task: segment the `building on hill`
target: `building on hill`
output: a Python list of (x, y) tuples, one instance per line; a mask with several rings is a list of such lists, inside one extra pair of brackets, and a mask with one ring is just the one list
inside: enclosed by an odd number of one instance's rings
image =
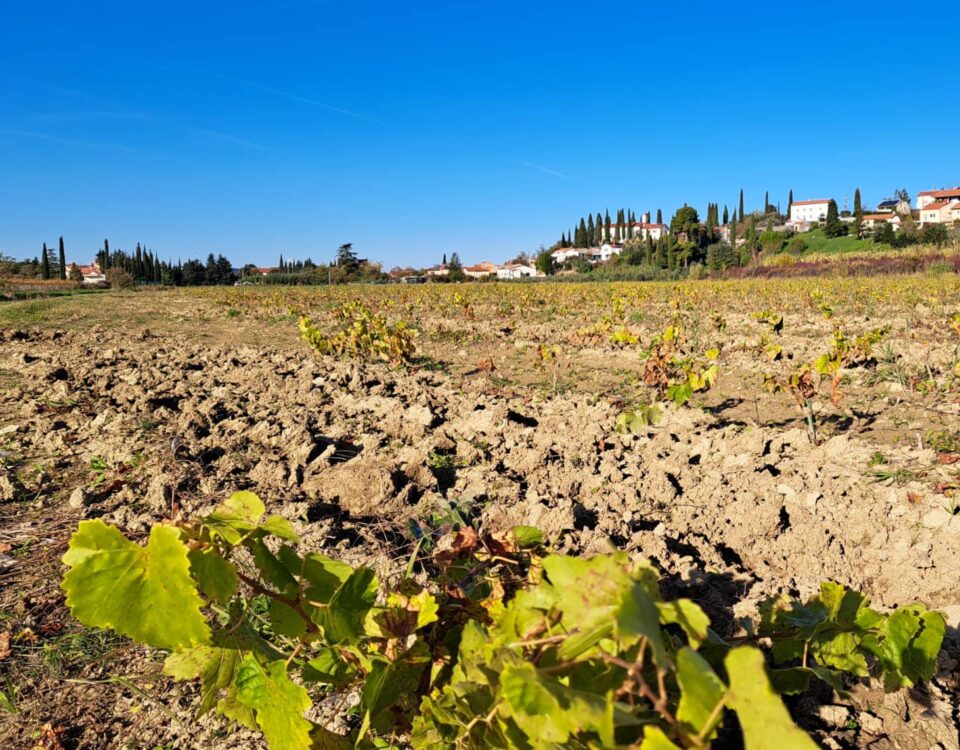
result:
[(917, 197), (917, 207), (921, 212), (931, 204), (944, 201), (949, 202), (960, 200), (960, 186), (955, 188), (924, 191), (919, 193)]
[(555, 263), (562, 264), (580, 257), (584, 254), (581, 248), (559, 248), (550, 253)]
[(463, 269), (466, 276), (473, 278), (485, 278), (497, 275), (497, 265), (490, 262), (482, 262), (474, 265), (468, 266)]
[(68, 279), (74, 267), (78, 269), (82, 277), (82, 283), (92, 285), (107, 282), (105, 274), (101, 269), (97, 262), (93, 262), (92, 264), (79, 266), (75, 263), (70, 263), (67, 272)]
[(902, 199), (887, 199), (876, 205), (876, 213), (896, 213), (902, 215), (909, 215), (912, 210), (910, 202)]
[(818, 199), (814, 200), (794, 201), (790, 206), (790, 210), (788, 226), (799, 231), (804, 231), (814, 222), (824, 222), (826, 218), (828, 207), (830, 203), (830, 199)]
[(441, 264), (442, 265), (435, 266), (426, 270), (426, 276), (432, 278), (448, 276), (450, 272), (447, 265)]
[(951, 200), (941, 200), (925, 204), (919, 211), (920, 216), (919, 222), (922, 227), (929, 224), (952, 224), (955, 219), (955, 211), (960, 205), (960, 195), (956, 198)]
[(534, 267), (528, 264), (511, 263), (498, 267), (496, 270), (497, 279), (512, 279), (527, 278), (536, 276), (539, 274)]
[(902, 220), (901, 213), (894, 211), (880, 212), (872, 214), (866, 214), (861, 217), (861, 225), (864, 229), (871, 230), (875, 229), (880, 223), (889, 223), (896, 230), (901, 229)]

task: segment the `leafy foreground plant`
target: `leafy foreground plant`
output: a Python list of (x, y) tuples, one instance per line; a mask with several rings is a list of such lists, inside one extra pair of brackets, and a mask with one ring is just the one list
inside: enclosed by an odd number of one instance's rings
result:
[[(263, 732), (271, 750), (335, 749), (352, 747), (581, 748), (639, 747), (645, 750), (708, 747), (722, 729), (728, 709), (736, 712), (746, 748), (816, 748), (812, 740), (795, 726), (774, 688), (798, 692), (815, 676), (840, 689), (842, 675), (880, 674), (889, 690), (931, 677), (944, 631), (943, 617), (916, 604), (885, 616), (868, 609), (863, 596), (826, 583), (819, 597), (803, 605), (778, 600), (766, 606), (758, 637), (773, 637), (775, 658), (801, 663), (767, 673), (762, 652), (751, 645), (730, 646), (709, 630), (709, 618), (690, 600), (663, 601), (654, 567), (620, 553), (586, 559), (540, 555), (541, 532), (526, 526), (483, 538), (469, 527), (441, 540), (431, 552), (436, 594), (406, 579), (393, 587), (380, 584), (370, 568), (354, 568), (316, 553), (300, 556), (291, 545), (297, 539), (286, 520), (265, 516), (260, 499), (242, 491), (197, 522), (155, 525), (144, 548), (100, 520), (82, 521), (65, 554), (67, 605), (83, 624), (112, 629), (142, 643), (170, 651), (163, 670), (178, 680), (200, 680), (200, 715), (212, 710)], [(338, 734), (304, 718), (316, 698), (356, 704), (339, 722), (346, 734)]]
[(301, 337), (310, 344), (312, 348), (320, 354), (361, 359), (377, 359), (394, 364), (402, 364), (410, 361), (415, 353), (415, 338), (418, 332), (400, 320), (390, 325), (384, 317), (374, 313), (359, 302), (350, 302), (337, 311), (337, 317), (343, 322), (343, 328), (336, 333), (328, 334), (320, 330), (306, 317), (301, 317), (299, 323)]

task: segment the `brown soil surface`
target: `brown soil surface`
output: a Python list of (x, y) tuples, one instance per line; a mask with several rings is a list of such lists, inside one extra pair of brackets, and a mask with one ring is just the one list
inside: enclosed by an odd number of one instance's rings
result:
[[(688, 408), (663, 405), (661, 421), (633, 436), (613, 431), (618, 413), (653, 396), (641, 381), (640, 351), (581, 333), (610, 306), (599, 289), (535, 293), (508, 311), (486, 290), (465, 306), (444, 289), (431, 310), (415, 306), (414, 292), (402, 291), (385, 313), (417, 316), (421, 361), (407, 370), (318, 359), (297, 339), (295, 316), (264, 292), (118, 294), (26, 304), (0, 311), (0, 632), (10, 633), (12, 653), (0, 657), (0, 684), (17, 713), (0, 712), (1, 747), (27, 748), (45, 723), (57, 728), (64, 748), (256, 748), (260, 740), (217, 719), (191, 720), (192, 689), (161, 677), (159, 660), (122, 639), (82, 629), (68, 618), (58, 586), (66, 540), (80, 518), (99, 517), (137, 536), (158, 519), (206, 510), (236, 489), (251, 489), (297, 526), (307, 547), (394, 574), (407, 555), (406, 519), (455, 503), (471, 507), (484, 528), (494, 531), (519, 523), (541, 527), (557, 550), (587, 553), (619, 548), (655, 561), (668, 591), (693, 597), (708, 610), (720, 635), (735, 635), (763, 599), (776, 593), (810, 596), (826, 578), (861, 590), (881, 609), (917, 600), (946, 612), (950, 631), (936, 679), (917, 690), (886, 696), (874, 685), (859, 686), (848, 700), (817, 692), (791, 704), (826, 747), (957, 749), (960, 728), (960, 500), (954, 498), (960, 449), (960, 407), (953, 372), (960, 340), (948, 324), (958, 289), (935, 288), (936, 301), (851, 303), (829, 321), (806, 304), (793, 310), (778, 341), (796, 362), (826, 351), (836, 325), (856, 335), (883, 324), (890, 327), (872, 362), (848, 373), (840, 407), (824, 399), (819, 416), (821, 445), (812, 445), (792, 399), (760, 393), (761, 373), (782, 366), (757, 355), (763, 329), (738, 293), (717, 302), (725, 323), (722, 333), (704, 323), (698, 339), (722, 343), (720, 383)], [(662, 298), (628, 303), (624, 321), (646, 344), (670, 316)], [(536, 346), (556, 341), (564, 351), (556, 370), (537, 368)], [(310, 312), (321, 320), (336, 300), (316, 297)]]

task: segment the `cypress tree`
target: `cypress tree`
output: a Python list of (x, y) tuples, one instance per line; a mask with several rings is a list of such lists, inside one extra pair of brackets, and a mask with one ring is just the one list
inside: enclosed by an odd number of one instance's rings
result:
[(598, 212), (595, 223), (594, 234), (594, 246), (600, 246), (603, 242), (603, 227), (601, 214)]
[(828, 205), (827, 213), (824, 228), (824, 233), (826, 237), (831, 238), (840, 237), (843, 233), (843, 226), (840, 220), (838, 208), (835, 200), (831, 199)]
[(593, 243), (594, 235), (594, 224), (593, 215), (589, 213), (588, 218), (588, 222), (586, 228), (586, 232), (587, 244), (590, 245)]
[(741, 188), (739, 199), (739, 221), (743, 221), (745, 216), (744, 203), (744, 192)]
[(284, 261), (282, 254), (281, 253), (279, 257), (278, 270), (281, 272), (283, 272), (285, 266)]
[(104, 261), (103, 266), (101, 270), (105, 272), (111, 265), (111, 260), (110, 255), (109, 244), (107, 239), (105, 239), (103, 251), (104, 255)]
[(64, 239), (60, 235), (59, 242), (59, 276), (61, 280), (66, 280), (67, 276), (66, 268), (65, 251)]
[(581, 216), (579, 227), (578, 229), (579, 239), (580, 237), (578, 247), (588, 247), (588, 238), (586, 225), (585, 220)]
[(788, 210), (787, 212), (788, 218), (794, 201), (793, 192), (792, 188), (789, 192), (788, 205)]
[(663, 221), (662, 210), (658, 208), (657, 210), (656, 223), (662, 225)]
[(770, 206), (769, 203), (769, 191), (765, 191), (764, 206), (764, 213), (765, 215), (768, 211)]
[(724, 208), (723, 217), (723, 225), (725, 226), (729, 224), (729, 213), (727, 205), (725, 204)]
[(48, 249), (45, 243), (43, 242), (41, 262), (41, 278), (48, 281), (51, 277), (51, 272)]

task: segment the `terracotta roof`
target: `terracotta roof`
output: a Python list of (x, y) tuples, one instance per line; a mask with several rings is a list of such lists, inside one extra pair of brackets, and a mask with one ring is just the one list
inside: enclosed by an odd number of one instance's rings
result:
[(829, 204), (830, 199), (819, 199), (815, 200), (795, 201), (790, 206), (797, 205), (808, 205), (825, 204)]
[(923, 211), (938, 210), (951, 204), (949, 203), (951, 202), (944, 200), (932, 203), (925, 206), (921, 209)]
[(887, 221), (897, 219), (899, 219), (899, 215), (895, 213), (877, 213), (875, 214), (866, 214), (861, 217), (863, 221)]
[(629, 226), (649, 229), (653, 229), (657, 228), (666, 229), (668, 225), (662, 224), (654, 223), (633, 222)]
[(950, 189), (942, 190), (921, 191), (917, 196), (928, 196), (937, 198), (960, 197), (960, 187)]

